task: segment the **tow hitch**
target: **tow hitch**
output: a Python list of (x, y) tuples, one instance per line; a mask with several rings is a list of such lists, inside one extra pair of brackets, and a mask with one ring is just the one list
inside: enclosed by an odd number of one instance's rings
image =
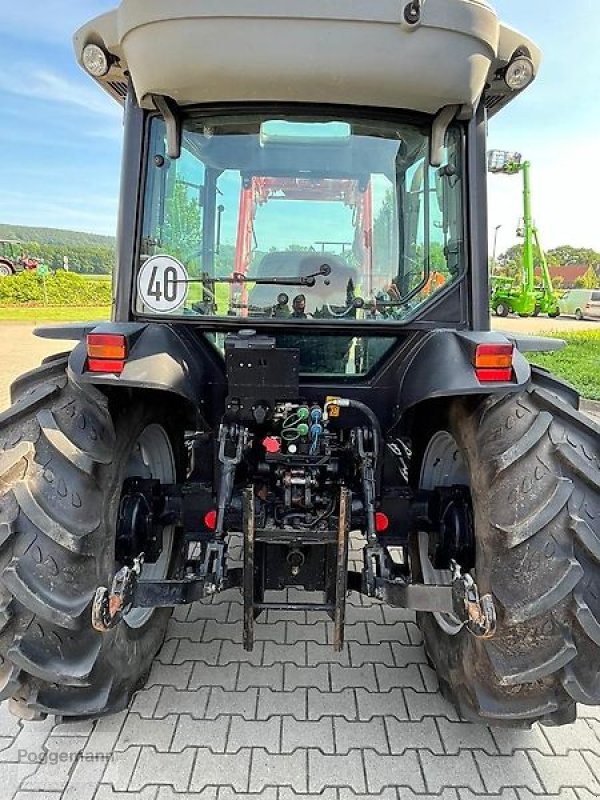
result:
[(111, 588), (101, 587), (96, 590), (92, 608), (92, 627), (99, 632), (106, 632), (118, 625), (132, 608), (149, 608), (172, 607), (189, 604), (209, 597), (224, 588), (226, 578), (223, 565), (225, 561), (226, 546), (220, 540), (207, 544), (204, 562), (198, 573), (179, 580), (159, 580), (145, 581), (140, 578), (144, 559), (144, 553), (136, 558), (132, 567), (125, 566), (119, 570), (113, 579)]

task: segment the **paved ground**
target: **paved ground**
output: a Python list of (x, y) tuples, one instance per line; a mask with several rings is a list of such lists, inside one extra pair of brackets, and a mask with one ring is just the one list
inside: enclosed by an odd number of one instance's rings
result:
[[(177, 611), (145, 688), (138, 693), (128, 711), (93, 724), (19, 723), (0, 705), (0, 800), (239, 800), (246, 797), (264, 800), (359, 800), (365, 796), (393, 800), (434, 797), (438, 800), (532, 800), (550, 796), (568, 800), (589, 800), (600, 796), (600, 709), (581, 708), (579, 722), (566, 728), (536, 728), (530, 732), (494, 730), (462, 723), (437, 690), (436, 677), (427, 665), (413, 614), (383, 607), (354, 594), (349, 597), (347, 639), (344, 652), (337, 656), (331, 648), (331, 623), (303, 612), (285, 615), (272, 612), (257, 627), (257, 646), (251, 655), (241, 649), (240, 594), (232, 590), (208, 602)], [(52, 343), (34, 343), (25, 328), (2, 326), (5, 353), (0, 368), (0, 383), (30, 367), (55, 347)]]
[(595, 320), (587, 320), (579, 321), (569, 317), (561, 317), (557, 319), (551, 319), (547, 317), (529, 318), (521, 318), (513, 316), (506, 318), (492, 317), (492, 325), (495, 330), (538, 335), (542, 335), (552, 332), (579, 332), (592, 329), (600, 332), (600, 322)]

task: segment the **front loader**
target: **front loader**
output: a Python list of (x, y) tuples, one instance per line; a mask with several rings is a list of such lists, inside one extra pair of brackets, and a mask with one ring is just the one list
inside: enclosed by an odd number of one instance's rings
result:
[[(463, 0), (271, 3), (267, 0), (122, 0), (119, 8), (89, 23), (74, 37), (82, 67), (124, 108), (125, 128), (118, 254), (112, 322), (38, 329), (39, 336), (80, 342), (14, 382), (11, 408), (0, 415), (0, 695), (21, 718), (90, 718), (122, 710), (143, 681), (161, 645), (172, 609), (237, 586), (243, 597), (243, 642), (250, 651), (266, 609), (328, 613), (332, 648), (344, 649), (345, 600), (350, 590), (417, 613), (428, 655), (444, 691), (465, 718), (493, 725), (563, 724), (575, 719), (577, 703), (600, 703), (600, 430), (580, 412), (577, 392), (526, 361), (526, 351), (555, 349), (560, 343), (490, 332), (487, 264), (486, 124), (537, 77), (541, 53), (528, 38), (501, 23), (487, 1)], [(363, 547), (362, 569), (348, 571), (349, 538)]]

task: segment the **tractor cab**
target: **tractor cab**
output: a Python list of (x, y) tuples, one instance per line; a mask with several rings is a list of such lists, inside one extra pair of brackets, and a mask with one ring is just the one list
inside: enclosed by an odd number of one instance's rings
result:
[[(269, 109), (237, 119), (200, 110), (187, 113), (182, 122), (181, 156), (176, 160), (168, 157), (168, 134), (164, 120), (158, 115), (151, 120), (150, 146), (145, 165), (142, 246), (136, 311), (141, 314), (251, 319), (350, 320), (394, 322), (408, 318), (437, 292), (459, 280), (465, 268), (463, 216), (463, 139), (459, 125), (447, 130), (439, 167), (431, 164), (431, 125), (423, 120), (388, 120), (379, 115), (316, 109), (309, 115), (289, 109)], [(176, 284), (163, 286), (154, 268), (160, 255), (178, 261)]]

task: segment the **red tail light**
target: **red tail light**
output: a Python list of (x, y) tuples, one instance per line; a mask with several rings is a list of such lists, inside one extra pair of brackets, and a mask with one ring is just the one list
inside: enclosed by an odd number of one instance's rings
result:
[(482, 383), (503, 382), (510, 382), (513, 377), (513, 365), (514, 346), (511, 344), (481, 344), (477, 346), (474, 362), (475, 370), (477, 379)]
[(118, 334), (92, 334), (87, 335), (87, 352), (88, 358), (87, 367), (90, 372), (122, 374), (127, 356), (127, 342), (125, 336)]

